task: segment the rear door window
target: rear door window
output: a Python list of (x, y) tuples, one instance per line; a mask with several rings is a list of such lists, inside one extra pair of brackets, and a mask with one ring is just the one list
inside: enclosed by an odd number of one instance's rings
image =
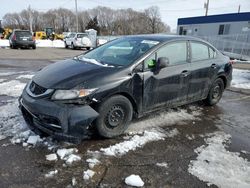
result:
[(31, 37), (32, 36), (31, 32), (27, 31), (17, 31), (16, 34), (17, 37)]
[(202, 43), (196, 42), (191, 42), (191, 53), (192, 61), (197, 61), (209, 59), (209, 55), (210, 57), (208, 46)]

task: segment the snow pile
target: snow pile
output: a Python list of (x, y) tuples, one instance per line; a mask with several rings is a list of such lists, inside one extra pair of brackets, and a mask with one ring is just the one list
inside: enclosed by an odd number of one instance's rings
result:
[(170, 126), (179, 123), (184, 123), (189, 120), (194, 120), (198, 119), (198, 116), (201, 115), (201, 108), (193, 106), (190, 106), (191, 112), (189, 112), (185, 109), (178, 110), (176, 111), (170, 110), (165, 112), (161, 112), (160, 114), (153, 116), (149, 119), (143, 120), (136, 122), (132, 123), (129, 127), (126, 132), (130, 132), (134, 133), (139, 132), (145, 130), (151, 129), (153, 127), (166, 126)]
[(4, 82), (5, 81), (7, 80), (5, 79), (0, 79), (0, 83)]
[(90, 169), (93, 169), (95, 165), (99, 164), (100, 162), (98, 159), (94, 158), (90, 158), (85, 161), (88, 163)]
[(12, 81), (0, 83), (0, 95), (6, 95), (14, 97), (19, 97), (21, 94), (26, 84), (21, 82), (17, 80), (12, 80)]
[(142, 180), (139, 175), (135, 175), (133, 174), (129, 176), (125, 179), (125, 183), (130, 186), (138, 187), (142, 187), (144, 186), (144, 182)]
[(237, 88), (250, 89), (250, 70), (243, 70), (237, 69), (233, 69), (233, 79), (231, 85), (233, 87)]
[(111, 146), (106, 148), (101, 148), (100, 151), (103, 152), (104, 155), (112, 156), (123, 155), (132, 150), (133, 151), (137, 148), (143, 147), (146, 143), (154, 141), (163, 140), (167, 136), (164, 133), (156, 130), (153, 130), (149, 131), (144, 131), (144, 134), (140, 136), (139, 135), (135, 135), (129, 140), (124, 141)]
[(58, 159), (56, 154), (54, 153), (52, 154), (50, 154), (46, 155), (46, 160), (51, 161), (57, 161), (57, 159)]
[(46, 174), (45, 175), (46, 178), (52, 178), (54, 175), (58, 174), (58, 170), (53, 170), (55, 171), (51, 171)]
[(229, 142), (230, 136), (224, 133), (220, 132), (216, 132), (213, 136), (205, 140), (208, 146), (201, 146), (194, 151), (198, 154), (197, 160), (191, 161), (188, 171), (193, 175), (198, 177), (199, 179), (210, 183), (207, 185), (214, 184), (219, 187), (229, 188), (240, 187), (250, 187), (250, 162), (240, 157), (238, 153), (231, 152), (226, 150), (224, 143)]
[(61, 159), (65, 161), (67, 165), (68, 164), (72, 164), (73, 162), (81, 160), (81, 157), (77, 155), (73, 154), (78, 152), (79, 151), (75, 148), (72, 148), (68, 149), (62, 148), (64, 149), (59, 149), (57, 150), (57, 154), (60, 158)]
[(16, 78), (19, 79), (24, 79), (22, 78), (27, 79), (33, 79), (31, 78), (35, 75), (33, 74), (27, 74), (25, 75), (21, 75)]
[(0, 39), (0, 47), (6, 47), (10, 46), (9, 41), (10, 40), (4, 39)]
[(18, 104), (17, 100), (13, 100), (9, 101), (6, 105), (1, 106), (0, 111), (0, 135), (3, 136), (7, 137), (10, 136), (15, 136), (16, 139), (27, 139), (30, 133), (29, 131), (27, 132), (23, 132), (26, 131), (28, 129), (26, 124), (21, 115), (21, 113), (19, 109), (18, 108)]
[(88, 180), (92, 178), (94, 176), (95, 172), (89, 169), (83, 172), (83, 178), (84, 180)]
[(65, 48), (65, 46), (64, 41), (60, 40), (52, 40), (54, 41), (50, 40), (36, 40), (36, 46), (39, 47), (52, 47), (61, 48)]

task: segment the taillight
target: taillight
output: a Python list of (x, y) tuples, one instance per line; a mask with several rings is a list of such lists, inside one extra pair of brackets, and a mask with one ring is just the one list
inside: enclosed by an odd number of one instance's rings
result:
[(13, 40), (16, 40), (16, 35), (14, 33), (13, 38)]
[(235, 62), (236, 61), (230, 60), (229, 59), (229, 64), (233, 65)]

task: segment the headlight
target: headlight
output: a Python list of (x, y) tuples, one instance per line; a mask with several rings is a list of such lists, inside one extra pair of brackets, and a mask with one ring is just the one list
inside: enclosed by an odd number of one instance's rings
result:
[(80, 89), (64, 90), (56, 90), (52, 97), (53, 100), (61, 100), (74, 99), (83, 97), (87, 96), (97, 90), (96, 88), (94, 89)]

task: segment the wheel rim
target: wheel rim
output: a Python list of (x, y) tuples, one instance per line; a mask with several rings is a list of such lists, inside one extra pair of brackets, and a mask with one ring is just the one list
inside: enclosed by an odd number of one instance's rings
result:
[(221, 89), (219, 85), (216, 85), (213, 89), (212, 98), (215, 99), (219, 99), (221, 94)]
[(125, 117), (125, 113), (124, 109), (120, 106), (116, 105), (114, 105), (107, 114), (106, 117), (106, 122), (105, 122), (107, 126), (107, 127), (112, 129), (121, 126), (124, 121)]

